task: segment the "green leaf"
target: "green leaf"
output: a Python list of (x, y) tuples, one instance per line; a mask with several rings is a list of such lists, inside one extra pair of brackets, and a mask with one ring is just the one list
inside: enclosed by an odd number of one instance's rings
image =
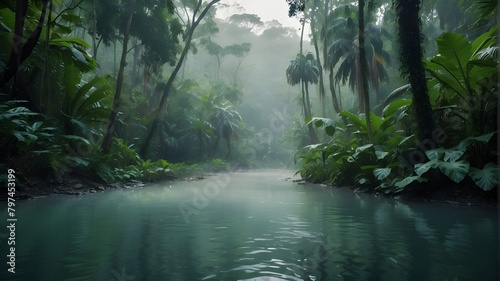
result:
[(80, 62), (84, 64), (86, 64), (88, 63), (86, 58), (79, 50), (75, 48), (71, 48), (71, 51), (74, 58)]
[(398, 189), (403, 189), (410, 184), (416, 180), (419, 180), (420, 178), (420, 176), (410, 176), (405, 178), (400, 181), (395, 182), (394, 186), (395, 185)]
[(492, 190), (492, 189), (499, 184), (500, 167), (493, 163), (490, 162), (485, 165), (483, 169), (478, 169), (470, 166), (470, 170), (468, 174), (472, 179), (477, 186), (486, 191)]
[(465, 36), (457, 33), (446, 32), (439, 36), (436, 40), (438, 46), (438, 50), (441, 57), (445, 58), (449, 64), (456, 65), (460, 68), (464, 68), (472, 53), (472, 49), (471, 45)]
[[(57, 24), (57, 22), (55, 25), (54, 32), (60, 34), (69, 34), (73, 31), (72, 30), (71, 28), (61, 24)], [(52, 40), (54, 40), (53, 38)]]
[(415, 136), (414, 134), (412, 135), (411, 135), (407, 137), (406, 137), (399, 142), (398, 147), (399, 147), (405, 144), (407, 141), (412, 140), (416, 137)]
[(61, 15), (61, 18), (68, 22), (75, 24), (76, 24), (80, 23), (81, 19), (79, 16), (71, 14), (65, 14)]
[(63, 135), (63, 138), (70, 140), (82, 141), (84, 143), (88, 145), (90, 145), (91, 144), (89, 140), (83, 137), (82, 137), (75, 135)]
[(478, 141), (484, 143), (488, 143), (495, 133), (496, 132), (491, 132), (480, 136), (474, 137), (469, 137), (461, 141), (457, 146), (458, 149), (465, 149), (474, 141)]
[(51, 39), (51, 43), (56, 43), (61, 44), (67, 46), (71, 46), (70, 42), (71, 43), (78, 45), (84, 48), (91, 48), (90, 44), (88, 43), (84, 40), (80, 38), (74, 37), (64, 37), (66, 38), (61, 38)]
[(420, 163), (415, 165), (414, 168), (415, 173), (419, 176), (421, 176), (425, 173), (430, 169), (432, 168), (435, 169), (439, 166), (437, 159), (435, 159), (424, 163)]
[(330, 126), (327, 126), (325, 127), (325, 131), (328, 136), (333, 136), (335, 134), (336, 130), (334, 126), (328, 125)]
[(358, 116), (346, 110), (343, 111), (339, 113), (339, 117), (340, 116), (349, 118), (357, 127), (358, 125), (358, 129), (362, 130), (366, 130), (366, 120), (362, 119)]
[(378, 179), (376, 180), (382, 180), (389, 176), (392, 170), (391, 168), (376, 168), (378, 169), (374, 169), (373, 172), (374, 176)]
[(89, 161), (83, 159), (79, 157), (73, 156), (69, 156), (68, 159), (79, 165), (84, 166), (82, 167), (87, 167), (89, 165)]
[(437, 160), (441, 159), (442, 155), (444, 154), (446, 150), (442, 148), (439, 148), (435, 149), (430, 149), (424, 152), (429, 159), (430, 160)]
[(13, 134), (18, 140), (18, 141), (23, 142), (27, 141), (26, 140), (22, 134), (22, 133), (18, 131), (14, 131)]
[(386, 118), (393, 116), (396, 112), (402, 108), (406, 107), (412, 104), (412, 99), (398, 99), (387, 105), (383, 110), (383, 117)]
[(446, 150), (444, 156), (443, 160), (445, 161), (454, 162), (456, 161), (465, 153), (466, 149), (448, 149), (450, 150)]
[(32, 126), (32, 132), (35, 132), (36, 131), (42, 126), (43, 122), (39, 121), (37, 122), (35, 122)]
[(452, 162), (448, 162), (440, 161), (439, 164), (439, 168), (441, 172), (447, 176), (453, 181), (457, 183), (461, 182), (467, 174), (469, 170), (470, 165), (468, 161), (462, 160), (460, 161)]
[(377, 158), (377, 160), (380, 160), (385, 158), (389, 153), (384, 151), (379, 150), (375, 150), (375, 154)]
[(27, 134), (28, 139), (31, 141), (35, 142), (38, 138), (39, 137), (33, 134)]

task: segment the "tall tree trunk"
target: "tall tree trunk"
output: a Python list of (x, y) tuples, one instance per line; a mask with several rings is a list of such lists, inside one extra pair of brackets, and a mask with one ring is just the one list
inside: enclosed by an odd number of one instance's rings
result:
[(139, 58), (142, 46), (140, 45), (138, 39), (135, 39), (133, 45), (134, 43), (134, 47), (133, 59), (131, 75), (131, 82), (132, 80), (134, 84), (138, 82), (139, 78), (139, 66), (138, 61), (139, 63)]
[(121, 101), (121, 95), (124, 77), (124, 70), (126, 62), (126, 57), (128, 49), (128, 43), (130, 34), (130, 29), (134, 12), (134, 9), (131, 9), (129, 14), (125, 28), (124, 34), (122, 51), (119, 69), (116, 85), (116, 89), (114, 97), (112, 110), (109, 119), (107, 130), (101, 148), (104, 153), (108, 153), (110, 148), (111, 142), (114, 132), (115, 128), (116, 120), (118, 114)]
[(306, 120), (308, 116), (308, 111), (306, 107), (306, 101), (304, 84), (305, 83), (301, 82), (301, 88), (302, 106), (302, 111), (304, 115), (304, 120)]
[(200, 11), (202, 4), (202, 0), (199, 0), (193, 14), (191, 25), (187, 33), (185, 46), (177, 63), (165, 86), (161, 100), (158, 109), (154, 113), (153, 121), (151, 123), (148, 133), (139, 153), (141, 157), (145, 157), (146, 155), (153, 137), (156, 131), (163, 111), (166, 107), (167, 101), (169, 95), (175, 79), (186, 57), (190, 47), (192, 39), (193, 34), (196, 28), (200, 22), (205, 16), (213, 5), (221, 1), (219, 0), (213, 0), (207, 4), (207, 5), (196, 19), (196, 14)]
[[(310, 101), (308, 91), (308, 86), (306, 82), (301, 81), (302, 85), (301, 89), (302, 93), (302, 98), (304, 111), (305, 121), (312, 117), (312, 113), (310, 107)], [(315, 130), (312, 124), (307, 124), (309, 137), (311, 143), (318, 143), (319, 141)], [(304, 15), (302, 22), (300, 42), (300, 54), (301, 60), (305, 60), (303, 53), (303, 41), (305, 25), (306, 20)], [(301, 61), (301, 66), (300, 72), (302, 73), (304, 72), (303, 67), (303, 61)]]
[(329, 72), (329, 86), (331, 94), (333, 107), (337, 113), (339, 113), (341, 112), (341, 108), (340, 108), (335, 89), (335, 84), (334, 80), (333, 69), (330, 69)]
[[(310, 15), (311, 24), (311, 29), (312, 39), (315, 51), (315, 53), (319, 70), (319, 99), (321, 104), (322, 112), (322, 116), (326, 118), (325, 95), (324, 79), (323, 72), (323, 68), (322, 66), (318, 43), (318, 37), (316, 27), (317, 16), (317, 12), (312, 12)], [(315, 0), (313, 5), (315, 10), (318, 5), (318, 0)]]
[(359, 66), (360, 64), (359, 70), (360, 72), (357, 78), (359, 84), (358, 85), (359, 96), (363, 98), (363, 104), (367, 127), (368, 136), (370, 141), (372, 140), (372, 133), (370, 113), (370, 102), (368, 88), (368, 82), (367, 73), (368, 69), (367, 64), (365, 49), (365, 44), (364, 21), (364, 14), (365, 0), (359, 0), (358, 6), (359, 10), (358, 27), (358, 34)]
[(97, 54), (98, 44), (96, 40), (97, 40), (97, 0), (93, 0), (93, 16), (94, 16), (92, 25), (93, 24), (92, 29), (93, 27), (92, 34), (92, 55), (93, 59), (97, 59)]
[[(7, 64), (0, 74), (0, 87), (2, 87), (8, 83), (17, 73), (21, 64), (32, 54), (33, 50), (37, 43), (41, 34), (45, 19), (45, 17), (49, 0), (44, 0), (42, 5), (41, 12), (38, 24), (36, 28), (25, 42), (23, 42), (24, 28), (28, 6), (28, 0), (16, 0), (16, 7), (13, 40), (11, 50)], [(15, 90), (11, 92), (11, 99), (15, 99), (19, 98), (17, 95), (19, 91)], [(14, 83), (13, 88), (17, 88), (16, 82)]]
[(51, 105), (50, 98), (50, 89), (49, 80), (50, 76), (49, 61), (50, 33), (51, 21), (51, 17), (53, 6), (52, 0), (49, 0), (49, 7), (45, 38), (44, 61), (41, 90), (40, 104), (40, 108), (43, 109), (43, 103), (44, 95), (46, 95), (46, 111), (45, 111), (48, 116), (51, 116), (50, 103)]
[[(312, 143), (319, 143), (320, 141), (313, 126), (313, 124), (308, 124), (308, 130), (310, 138)], [(305, 84), (306, 102), (306, 106), (308, 111), (308, 117), (306, 118), (310, 118), (312, 117), (312, 113), (310, 104), (309, 99), (310, 101), (309, 95), (308, 84), (307, 82), (303, 83)]]
[(419, 13), (421, 2), (420, 0), (395, 0), (397, 15), (398, 36), (400, 43), (400, 49), (401, 71), (409, 79), (413, 96), (413, 103), (415, 111), (418, 130), (418, 135), (420, 140), (431, 139), (435, 126), (434, 120), (432, 114), (425, 77), (425, 70), (422, 62), (423, 52), (421, 44), (422, 42), (422, 35), (420, 27), (420, 22)]
[(337, 94), (335, 88), (334, 71), (328, 60), (329, 60), (328, 49), (331, 40), (326, 35), (326, 27), (329, 26), (329, 20), (328, 22), (329, 17), (328, 13), (330, 8), (330, 0), (325, 0), (324, 4), (323, 15), (323, 27), (321, 30), (321, 34), (323, 45), (322, 44), (324, 64), (325, 69), (328, 69), (329, 73), (329, 89), (331, 94), (332, 102), (333, 107), (337, 114), (341, 112), (341, 107), (339, 104), (340, 95), (337, 99)]

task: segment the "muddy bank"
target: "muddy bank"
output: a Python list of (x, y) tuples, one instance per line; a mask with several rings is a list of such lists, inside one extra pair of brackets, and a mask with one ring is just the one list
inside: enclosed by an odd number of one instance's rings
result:
[[(46, 181), (34, 178), (28, 179), (24, 179), (20, 182), (16, 182), (16, 191), (14, 195), (14, 199), (18, 200), (44, 197), (58, 194), (79, 196), (101, 192), (108, 190), (118, 189), (141, 188), (149, 183), (134, 181), (123, 183), (119, 183), (105, 184), (107, 183), (93, 181), (85, 178), (77, 177), (67, 177), (59, 181)], [(164, 179), (164, 181), (178, 181), (176, 180), (189, 181), (200, 180), (204, 178), (204, 176), (190, 176), (192, 177), (178, 178), (173, 177)], [(0, 200), (2, 201), (7, 200), (7, 189), (3, 189), (0, 193)]]
[[(388, 197), (397, 200), (411, 201), (430, 202), (453, 204), (472, 206), (497, 207), (500, 196), (498, 191), (498, 187), (488, 191), (482, 190), (474, 186), (466, 185), (444, 185), (439, 187), (427, 185), (413, 185), (398, 193), (385, 193), (366, 187), (356, 187), (348, 186), (340, 187), (323, 184), (317, 184), (319, 185), (331, 188), (343, 188), (351, 190), (354, 192), (367, 193), (371, 194), (376, 197)], [(306, 184), (305, 180), (287, 179), (299, 184)]]

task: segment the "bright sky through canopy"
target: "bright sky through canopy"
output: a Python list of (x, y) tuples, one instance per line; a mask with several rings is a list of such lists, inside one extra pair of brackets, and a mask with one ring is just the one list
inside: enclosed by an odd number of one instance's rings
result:
[[(270, 21), (274, 19), (280, 22), (283, 26), (292, 27), (297, 29), (300, 28), (299, 18), (288, 18), (288, 6), (285, 0), (237, 0), (239, 1), (231, 0), (222, 0), (220, 3), (223, 5), (231, 5), (227, 9), (223, 9), (224, 11), (220, 16), (224, 18), (236, 13), (240, 13), (255, 14), (259, 16), (263, 22)], [(220, 6), (219, 9), (222, 10)]]

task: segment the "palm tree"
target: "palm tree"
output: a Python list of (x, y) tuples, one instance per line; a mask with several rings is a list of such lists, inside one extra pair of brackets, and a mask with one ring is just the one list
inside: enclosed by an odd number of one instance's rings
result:
[[(368, 82), (377, 94), (377, 102), (380, 101), (378, 90), (380, 82), (386, 80), (388, 76), (385, 67), (385, 63), (390, 61), (390, 54), (383, 49), (382, 36), (389, 38), (391, 37), (387, 31), (381, 27), (373, 24), (368, 24), (364, 33), (367, 67), (367, 72), (360, 71), (361, 66), (359, 57), (360, 37), (358, 33), (359, 25), (358, 21), (362, 20), (350, 5), (335, 8), (331, 13), (331, 24), (322, 39), (323, 41), (330, 40), (329, 38), (335, 38), (327, 50), (329, 59), (326, 64), (330, 71), (330, 84), (339, 83), (345, 84), (347, 83), (353, 92), (357, 89), (360, 82), (359, 72), (368, 74)], [(362, 95), (358, 95), (359, 112), (365, 112), (365, 99)], [(334, 67), (338, 67), (337, 74), (333, 75)]]
[[(294, 60), (291, 61), (286, 71), (287, 83), (292, 86), (296, 85), (300, 83), (301, 85), (302, 106), (304, 117), (306, 120), (312, 116), (309, 94), (309, 83), (314, 84), (318, 84), (318, 78), (320, 69), (316, 60), (311, 52), (310, 52), (305, 55), (299, 53)], [(310, 137), (310, 141), (313, 143), (319, 142), (319, 140), (314, 129), (310, 123), (308, 129)]]
[(198, 156), (201, 158), (203, 155), (203, 147), (204, 143), (209, 142), (212, 138), (215, 132), (214, 128), (210, 122), (201, 115), (197, 115), (193, 116), (187, 116), (188, 122), (188, 126), (183, 131), (187, 133), (183, 137), (193, 137), (198, 143)]
[(228, 158), (231, 154), (231, 139), (234, 135), (236, 130), (240, 129), (240, 123), (243, 121), (240, 115), (227, 100), (219, 105), (215, 105), (212, 112), (209, 117), (210, 122), (214, 128), (216, 137), (215, 139), (213, 153), (217, 151), (219, 143), (221, 137), (226, 141), (227, 151), (225, 158)]

